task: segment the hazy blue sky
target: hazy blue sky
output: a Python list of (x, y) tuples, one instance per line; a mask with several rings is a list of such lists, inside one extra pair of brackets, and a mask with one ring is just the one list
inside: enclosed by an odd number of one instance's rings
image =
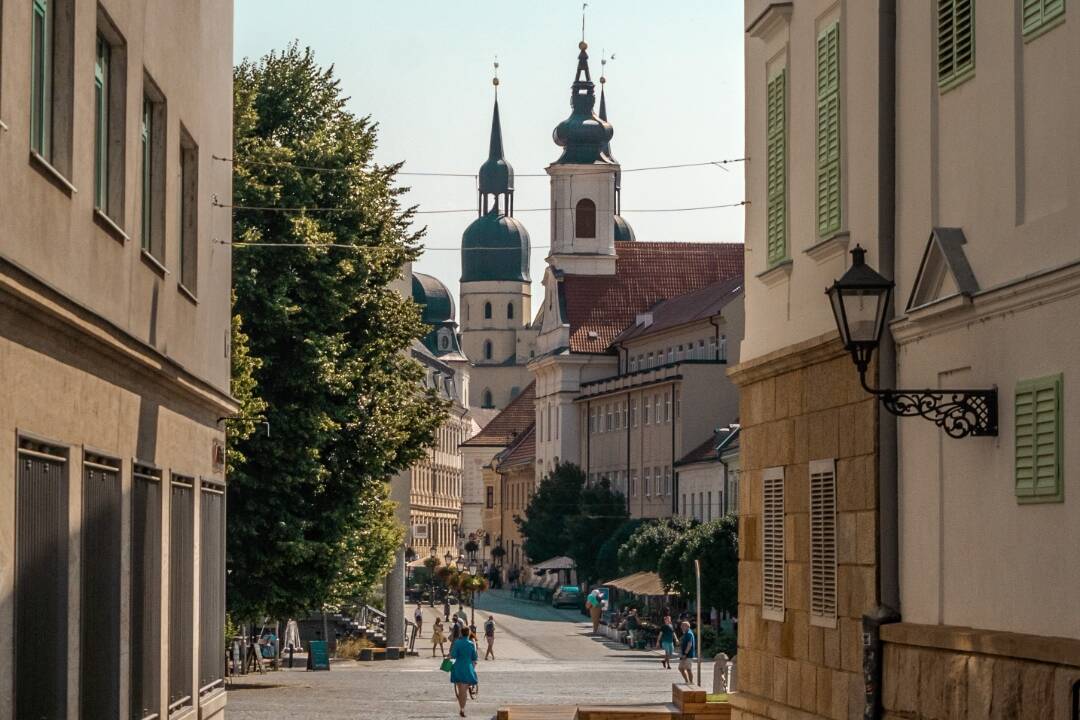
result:
[[(519, 174), (540, 171), (560, 155), (551, 138), (552, 128), (569, 114), (570, 90), (580, 38), (581, 2), (576, 0), (320, 0), (236, 0), (235, 58), (256, 57), (296, 39), (315, 50), (318, 62), (335, 65), (353, 112), (371, 115), (380, 125), (377, 159), (384, 163), (405, 160), (405, 170), (474, 173), (486, 157), (492, 105), (492, 60), (499, 54), (499, 100), (507, 158)], [(709, 161), (743, 156), (743, 67), (742, 0), (684, 0), (680, 1), (590, 0), (586, 32), (594, 81), (599, 77), (602, 51), (616, 58), (607, 64), (608, 117), (615, 130), (611, 148), (624, 168)], [(623, 176), (623, 214), (642, 241), (743, 241), (742, 208), (676, 213), (634, 213), (633, 208), (667, 208), (718, 204), (743, 200), (743, 166), (734, 164), (726, 171), (713, 167), (630, 173)], [(472, 213), (418, 216), (417, 223), (428, 227), (427, 250), (415, 268), (442, 278), (456, 295), (460, 268), (460, 253), (435, 248), (459, 248), (462, 231), (476, 216)], [(475, 183), (472, 178), (410, 178), (400, 178), (412, 188), (405, 200), (428, 210), (476, 207)], [(532, 276), (536, 298), (550, 239), (547, 212), (517, 212), (532, 237)], [(549, 202), (547, 178), (517, 178), (516, 208), (546, 208)]]

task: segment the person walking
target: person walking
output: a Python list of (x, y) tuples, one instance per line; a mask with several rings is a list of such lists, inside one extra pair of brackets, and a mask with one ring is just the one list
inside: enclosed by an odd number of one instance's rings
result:
[(675, 631), (670, 615), (663, 616), (663, 623), (657, 638), (657, 647), (663, 648), (664, 656), (662, 660), (662, 668), (671, 669), (670, 660), (674, 653)]
[(420, 601), (417, 602), (414, 614), (414, 620), (416, 627), (416, 637), (422, 637), (423, 615)]
[(694, 679), (693, 672), (693, 665), (692, 660), (697, 657), (696, 637), (688, 621), (681, 622), (681, 628), (683, 632), (680, 644), (680, 654), (679, 671), (688, 684), (693, 684)]
[(466, 704), (470, 694), (470, 689), (478, 684), (478, 679), (475, 668), (478, 657), (477, 649), (466, 633), (459, 632), (453, 642), (450, 651), (450, 657), (453, 662), (453, 666), (450, 672), (450, 678), (459, 706), (459, 717), (466, 717), (465, 710)]
[(446, 639), (444, 632), (444, 627), (440, 619), (436, 616), (432, 630), (432, 657), (435, 657), (435, 647), (439, 648), (443, 657), (446, 657), (445, 643)]
[(443, 608), (444, 622), (449, 622), (451, 613), (451, 607), (448, 595), (443, 597)]
[(494, 660), (495, 656), (493, 647), (495, 639), (495, 623), (492, 616), (489, 615), (484, 625), (484, 631), (487, 647), (484, 658)]
[(586, 602), (592, 625), (592, 633), (595, 635), (599, 633), (599, 626), (601, 621), (603, 609), (602, 604), (602, 599), (599, 589), (594, 589), (588, 597)]

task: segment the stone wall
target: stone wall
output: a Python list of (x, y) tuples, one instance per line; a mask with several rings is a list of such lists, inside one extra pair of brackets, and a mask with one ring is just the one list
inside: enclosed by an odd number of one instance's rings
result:
[[(832, 333), (738, 365), (730, 374), (741, 390), (741, 441), (743, 472), (740, 490), (739, 627), (739, 695), (733, 701), (733, 717), (854, 718), (863, 716), (861, 617), (876, 605), (876, 487), (877, 401), (861, 389), (855, 367)], [(810, 556), (809, 461), (835, 458), (837, 497), (837, 616), (834, 628), (810, 622)], [(784, 467), (785, 537), (785, 613), (783, 622), (762, 619), (762, 469)]]
[(884, 627), (881, 635), (885, 641), (883, 689), (886, 718), (912, 720), (933, 720), (940, 717), (955, 720), (991, 720), (1021, 718), (1044, 720), (1073, 720), (1073, 688), (1080, 680), (1080, 641), (942, 626), (929, 626), (902, 623)]

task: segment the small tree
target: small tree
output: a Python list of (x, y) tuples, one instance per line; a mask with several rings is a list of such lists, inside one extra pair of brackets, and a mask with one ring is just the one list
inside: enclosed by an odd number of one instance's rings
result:
[(659, 575), (666, 586), (688, 597), (694, 597), (696, 592), (694, 559), (701, 560), (702, 590), (701, 606), (705, 608), (715, 606), (718, 610), (736, 614), (738, 601), (737, 593), (738, 575), (737, 519), (730, 515), (716, 520), (695, 526), (678, 537), (662, 554), (659, 564)]
[(648, 521), (640, 518), (635, 518), (623, 522), (600, 547), (597, 553), (596, 572), (600, 579), (613, 579), (623, 574), (619, 565), (618, 553), (621, 547), (639, 527)]
[(693, 525), (695, 521), (679, 517), (675, 517), (647, 522), (639, 526), (618, 550), (618, 556), (620, 571), (625, 574), (641, 571), (657, 571), (661, 557), (665, 551), (680, 539)]

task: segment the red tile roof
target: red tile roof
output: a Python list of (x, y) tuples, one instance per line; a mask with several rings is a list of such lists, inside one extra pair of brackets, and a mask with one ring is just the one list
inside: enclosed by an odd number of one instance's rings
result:
[(744, 245), (735, 243), (632, 242), (616, 242), (616, 272), (614, 276), (566, 275), (562, 281), (565, 303), (565, 317), (570, 327), (570, 351), (584, 353), (604, 353), (617, 335), (634, 322), (637, 314), (648, 310), (661, 300), (688, 293), (713, 283), (743, 275)]
[(498, 468), (500, 472), (515, 467), (531, 464), (535, 462), (535, 423), (533, 423), (504, 450), (497, 456), (498, 462)]
[(476, 435), (461, 444), (466, 447), (503, 446), (508, 445), (534, 422), (535, 382), (532, 382), (497, 415)]
[(618, 342), (646, 337), (692, 322), (707, 319), (716, 315), (727, 305), (740, 296), (743, 291), (743, 278), (739, 276), (718, 281), (692, 292), (662, 301), (650, 311), (652, 316), (650, 324), (639, 325), (633, 323), (625, 329), (614, 339)]

